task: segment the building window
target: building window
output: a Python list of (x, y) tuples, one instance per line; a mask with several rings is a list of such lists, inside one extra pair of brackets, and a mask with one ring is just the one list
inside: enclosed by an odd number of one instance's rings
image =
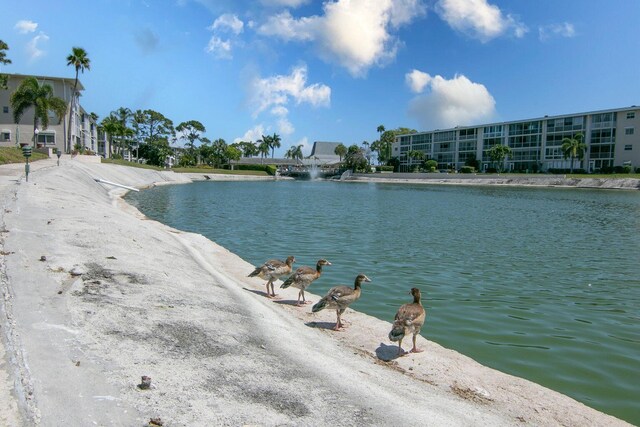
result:
[(629, 128), (625, 128), (625, 135), (633, 135), (634, 133), (634, 128), (632, 127), (627, 127)]
[(634, 119), (635, 117), (635, 112), (627, 112), (626, 118), (629, 119)]
[(11, 134), (10, 132), (2, 131), (0, 134), (0, 142), (4, 142), (11, 141)]
[(625, 151), (632, 151), (632, 144), (626, 144), (624, 148)]
[(3, 106), (3, 113), (9, 113), (9, 107), (7, 106)]
[(51, 133), (41, 133), (43, 132), (39, 133), (37, 137), (37, 141), (38, 143), (42, 143), (46, 145), (55, 145), (55, 134)]

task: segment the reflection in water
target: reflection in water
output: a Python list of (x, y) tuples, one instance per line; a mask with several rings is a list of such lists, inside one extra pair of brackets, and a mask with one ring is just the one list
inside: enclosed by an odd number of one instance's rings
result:
[(201, 233), (256, 265), (266, 259), (294, 255), (300, 265), (313, 265), (320, 256), (331, 260), (334, 266), (309, 289), (319, 295), (338, 284), (351, 284), (355, 274), (362, 272), (372, 279), (372, 286), (353, 307), (390, 322), (399, 306), (408, 301), (408, 289), (420, 287), (428, 313), (423, 335), (497, 369), (535, 381), (639, 425), (635, 396), (640, 395), (640, 381), (636, 381), (640, 338), (639, 328), (640, 286), (638, 267), (640, 259), (640, 198), (636, 192), (496, 187), (472, 187), (277, 181), (273, 182), (206, 182), (183, 186), (161, 186), (127, 197), (147, 215), (179, 229)]

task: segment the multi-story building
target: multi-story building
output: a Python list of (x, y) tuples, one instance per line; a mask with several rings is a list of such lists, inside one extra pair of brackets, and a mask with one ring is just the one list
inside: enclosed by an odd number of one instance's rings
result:
[(566, 158), (561, 148), (563, 138), (573, 138), (578, 134), (582, 134), (586, 149), (582, 159), (575, 159), (573, 168), (593, 172), (612, 167), (628, 165), (640, 168), (640, 107), (632, 107), (563, 115), (471, 126), (461, 126), (451, 129), (429, 131), (397, 136), (391, 153), (400, 160), (400, 171), (408, 171), (420, 161), (409, 155), (410, 151), (421, 151), (426, 158), (436, 160), (440, 169), (458, 169), (472, 159), (477, 160), (482, 170), (487, 170), (493, 164), (487, 152), (495, 145), (506, 145), (511, 148), (511, 153), (505, 160), (506, 169), (514, 171), (547, 171), (553, 169), (571, 169), (571, 158)]
[[(51, 149), (54, 153), (57, 149), (64, 153), (71, 153), (74, 149), (81, 147), (109, 158), (110, 149), (108, 139), (98, 126), (97, 120), (93, 115), (86, 112), (79, 102), (80, 94), (84, 89), (82, 83), (78, 81), (76, 93), (73, 94), (74, 79), (42, 76), (32, 76), (16, 74), (8, 74), (8, 89), (0, 91), (0, 146), (17, 146), (24, 144), (36, 145), (37, 148)], [(41, 85), (47, 84), (52, 87), (54, 96), (62, 99), (68, 104), (72, 100), (72, 107), (71, 128), (67, 129), (69, 125), (69, 108), (61, 121), (50, 111), (49, 126), (45, 129), (40, 126), (34, 131), (34, 111), (33, 107), (26, 109), (19, 123), (14, 123), (10, 99), (11, 95), (27, 77), (35, 77)], [(69, 145), (68, 136), (70, 130), (71, 140)]]

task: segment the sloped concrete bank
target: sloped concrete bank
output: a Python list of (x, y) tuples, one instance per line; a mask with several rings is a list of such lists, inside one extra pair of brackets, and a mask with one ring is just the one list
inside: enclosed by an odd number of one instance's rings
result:
[[(280, 300), (265, 299), (263, 281), (247, 277), (253, 266), (201, 235), (179, 231), (148, 219), (120, 198), (127, 190), (96, 182), (96, 178), (140, 189), (159, 184), (192, 182), (190, 176), (110, 165), (87, 163), (64, 158), (61, 167), (47, 161), (35, 166), (27, 184), (17, 168), (0, 168), (0, 192), (3, 208), (0, 214), (0, 276), (3, 295), (0, 326), (5, 353), (0, 370), (0, 425), (83, 426), (90, 425), (143, 426), (159, 418), (166, 426), (237, 425), (327, 426), (332, 425), (477, 425), (508, 426), (517, 425), (622, 426), (628, 424), (539, 385), (488, 368), (467, 357), (420, 337), (417, 345), (426, 351), (395, 359), (397, 346), (386, 338), (391, 324), (349, 309), (344, 316), (350, 325), (343, 333), (330, 331), (336, 315), (328, 310), (313, 315), (308, 307), (295, 308), (296, 289), (278, 289)], [(142, 382), (143, 375), (151, 378), (149, 388)], [(323, 280), (336, 281), (328, 272)], [(319, 297), (307, 295), (313, 303)]]
[(635, 190), (640, 190), (640, 179), (630, 178), (566, 178), (561, 175), (537, 175), (509, 176), (489, 175), (485, 176), (460, 174), (423, 174), (419, 173), (413, 174), (406, 173), (388, 174), (355, 174), (348, 178), (347, 181), (359, 181), (389, 183), (434, 184), (453, 185), (492, 185), (515, 186), (553, 187), (570, 188), (612, 189)]

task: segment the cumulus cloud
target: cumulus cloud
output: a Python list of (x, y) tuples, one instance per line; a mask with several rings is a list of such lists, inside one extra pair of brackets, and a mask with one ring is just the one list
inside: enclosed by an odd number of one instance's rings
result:
[(231, 38), (222, 38), (219, 34), (232, 32), (231, 33), (236, 36), (243, 32), (244, 24), (236, 15), (230, 14), (223, 14), (216, 19), (207, 29), (214, 33), (210, 39), (205, 49), (206, 52), (210, 53), (219, 59), (232, 59), (232, 53), (234, 42)]
[(216, 57), (220, 59), (232, 59), (232, 48), (230, 40), (223, 40), (216, 36), (212, 36), (205, 50), (207, 52), (212, 54)]
[(27, 45), (27, 52), (30, 61), (34, 61), (44, 55), (45, 52), (41, 49), (41, 44), (45, 43), (49, 40), (49, 36), (48, 36), (43, 32), (41, 32), (31, 40)]
[(243, 141), (250, 142), (255, 142), (261, 139), (265, 133), (265, 129), (263, 125), (264, 124), (260, 124), (255, 126), (251, 129), (247, 130), (243, 136), (234, 139), (234, 143), (243, 142)]
[(570, 38), (575, 36), (576, 32), (573, 24), (565, 22), (560, 24), (552, 24), (544, 26), (539, 26), (539, 38), (541, 41), (545, 41), (553, 37), (563, 37)]
[(430, 75), (424, 72), (415, 69), (405, 75), (405, 81), (411, 90), (415, 93), (421, 93), (424, 89), (431, 79)]
[(438, 75), (432, 77), (424, 72), (425, 76), (420, 75), (421, 81), (427, 80), (422, 90), (429, 88), (428, 92), (414, 98), (409, 105), (409, 114), (419, 122), (423, 129), (450, 128), (449, 127), (470, 125), (482, 120), (489, 120), (495, 113), (495, 100), (484, 85), (473, 82), (463, 75), (457, 75), (452, 79), (448, 80)]
[(453, 29), (478, 39), (483, 42), (486, 42), (510, 31), (517, 37), (522, 37), (528, 32), (528, 28), (515, 17), (511, 15), (504, 15), (499, 7), (488, 3), (487, 0), (439, 0), (436, 5), (436, 11), (441, 18), (449, 24)]
[(266, 6), (279, 7), (285, 7), (296, 8), (302, 5), (310, 2), (310, 0), (260, 0), (260, 4), (261, 3)]
[(330, 103), (331, 89), (326, 85), (318, 83), (307, 85), (307, 70), (306, 66), (298, 66), (288, 75), (279, 75), (267, 78), (257, 78), (252, 81), (251, 86), (251, 91), (252, 105), (255, 105), (253, 116), (256, 117), (264, 111), (269, 109), (278, 113), (286, 110), (286, 106), (291, 100), (297, 105), (304, 103), (314, 106), (328, 106)]
[(422, 0), (339, 0), (332, 2), (325, 2), (323, 6), (324, 15), (294, 18), (288, 10), (268, 18), (257, 30), (261, 35), (275, 36), (287, 41), (306, 41), (313, 42), (324, 60), (335, 63), (346, 68), (353, 76), (363, 76), (370, 67), (376, 65), (381, 66), (395, 57), (400, 41), (390, 32), (408, 23), (427, 12)]
[(28, 20), (20, 20), (15, 24), (14, 29), (15, 29), (21, 34), (25, 34), (35, 32), (38, 26), (38, 24), (32, 21)]
[(211, 30), (226, 31), (230, 31), (237, 35), (242, 33), (244, 25), (242, 21), (235, 15), (229, 14), (224, 14), (219, 16), (209, 28)]

